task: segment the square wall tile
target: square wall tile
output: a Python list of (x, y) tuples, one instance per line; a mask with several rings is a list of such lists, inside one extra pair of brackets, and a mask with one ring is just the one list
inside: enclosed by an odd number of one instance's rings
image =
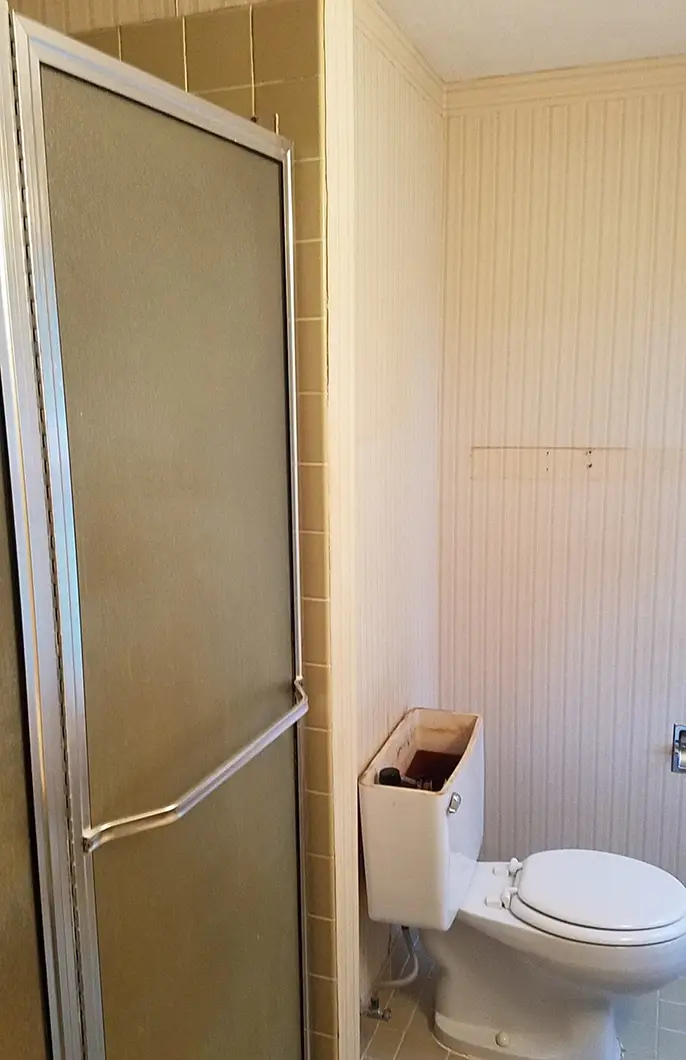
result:
[(296, 340), (297, 384), (299, 392), (313, 392), (324, 393), (328, 390), (327, 371), (327, 348), (326, 319), (317, 319), (296, 321)]
[(332, 789), (331, 776), (332, 767), (331, 758), (330, 733), (325, 730), (318, 730), (305, 727), (303, 731), (305, 775), (305, 787), (309, 792), (330, 793)]
[(183, 20), (179, 18), (171, 19), (121, 27), (121, 51), (123, 61), (162, 79), (181, 88), (185, 88), (185, 74), (183, 28)]
[(314, 916), (333, 919), (335, 914), (335, 895), (334, 858), (326, 856), (307, 854), (306, 861), (307, 905), (309, 913)]
[(309, 701), (309, 709), (307, 717), (307, 724), (313, 728), (326, 729), (331, 729), (330, 682), (330, 667), (322, 665), (315, 665), (305, 664), (304, 669), (305, 686)]
[(120, 44), (119, 29), (115, 28), (86, 31), (75, 35), (76, 39), (93, 48), (116, 59), (120, 59)]
[(223, 8), (230, 7), (248, 6), (251, 0), (177, 0), (178, 15), (187, 15), (214, 11), (221, 7)]
[(244, 118), (250, 119), (253, 113), (252, 96), (252, 91), (250, 87), (244, 87), (210, 92), (199, 92), (194, 94), (202, 98), (235, 114)]
[(175, 0), (100, 0), (96, 3), (91, 0), (69, 0), (67, 4), (51, 2), (44, 5), (49, 11), (66, 9), (66, 21), (68, 25), (63, 28), (72, 34), (88, 30), (127, 24), (138, 23), (160, 19), (172, 18), (176, 15)]
[(197, 92), (251, 85), (250, 15), (247, 7), (222, 9), (206, 14), (188, 16), (186, 20), (186, 49), (189, 92)]
[(267, 85), (257, 85), (257, 109), (261, 124), (268, 129), (274, 129), (274, 115), (279, 114), (279, 133), (294, 143), (296, 160), (323, 157), (320, 141), (320, 115), (319, 78), (310, 78), (301, 80)]
[(300, 520), (301, 530), (328, 531), (328, 505), (327, 482), (328, 468), (321, 464), (299, 466)]
[(295, 236), (297, 240), (322, 239), (324, 235), (323, 226), (323, 163), (317, 159), (295, 163), (294, 171)]
[[(132, 23), (171, 18), (177, 14), (175, 0), (113, 0), (115, 22), (120, 25)], [(105, 4), (94, 4), (86, 0), (87, 5), (93, 8), (110, 6)], [(71, 0), (73, 6), (74, 0)]]
[[(70, 32), (69, 17), (70, 13), (65, 3), (46, 2), (48, 0), (10, 0), (10, 8), (16, 12), (63, 33)], [(74, 27), (79, 30), (88, 27), (88, 23), (81, 23)]]
[(327, 462), (326, 417), (326, 402), (324, 394), (312, 393), (298, 395), (298, 432), (299, 456), (302, 463), (311, 464), (322, 464)]
[(310, 1032), (309, 1036), (310, 1046), (310, 1060), (338, 1060), (338, 1043), (336, 1038), (332, 1036), (319, 1034), (315, 1032)]
[(331, 856), (333, 852), (333, 812), (331, 796), (326, 794), (306, 793), (305, 798), (306, 852), (327, 857)]
[(320, 61), (318, 23), (318, 0), (281, 0), (281, 2), (258, 4), (254, 9), (255, 72), (256, 82), (282, 81), (318, 75)]
[(335, 925), (333, 920), (308, 916), (307, 923), (308, 959), (309, 970), (312, 974), (335, 979)]
[(324, 533), (302, 532), (300, 536), (301, 565), (302, 575), (302, 594), (306, 597), (324, 599), (329, 598), (329, 567), (330, 563), (329, 548), (329, 535)]
[(337, 1009), (336, 982), (331, 979), (322, 978), (310, 975), (309, 980), (310, 1006), (310, 1023), (313, 1031), (331, 1036), (337, 1036)]
[(313, 242), (297, 243), (295, 253), (296, 309), (296, 318), (323, 318), (325, 313), (324, 284), (324, 258), (323, 249), (324, 245), (321, 239)]
[(305, 663), (311, 663), (329, 665), (329, 601), (312, 600), (306, 599), (303, 602), (303, 654)]

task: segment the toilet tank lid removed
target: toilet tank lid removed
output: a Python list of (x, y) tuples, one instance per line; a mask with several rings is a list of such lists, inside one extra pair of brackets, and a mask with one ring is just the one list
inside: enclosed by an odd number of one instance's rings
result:
[(640, 931), (670, 925), (686, 917), (686, 888), (674, 877), (665, 871), (642, 861), (605, 852), (571, 849), (538, 852), (526, 859), (516, 881), (516, 889), (520, 900), (532, 909), (563, 922), (601, 930)]

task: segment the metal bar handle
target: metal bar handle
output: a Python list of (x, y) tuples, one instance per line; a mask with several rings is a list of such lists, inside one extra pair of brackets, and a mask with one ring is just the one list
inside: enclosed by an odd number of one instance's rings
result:
[(308, 712), (309, 703), (300, 677), (294, 681), (296, 701), (294, 706), (259, 736), (249, 743), (173, 802), (163, 807), (142, 813), (122, 818), (84, 830), (82, 839), (84, 852), (91, 853), (99, 847), (109, 842), (172, 824), (182, 818), (246, 765), (295, 724)]

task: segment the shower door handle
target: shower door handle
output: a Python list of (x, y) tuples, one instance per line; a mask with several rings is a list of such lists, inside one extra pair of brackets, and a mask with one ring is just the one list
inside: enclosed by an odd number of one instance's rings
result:
[(84, 852), (89, 854), (106, 843), (172, 824), (181, 819), (294, 725), (307, 713), (309, 705), (301, 677), (294, 681), (295, 705), (262, 733), (251, 741), (173, 802), (162, 807), (102, 824), (84, 830), (82, 840)]

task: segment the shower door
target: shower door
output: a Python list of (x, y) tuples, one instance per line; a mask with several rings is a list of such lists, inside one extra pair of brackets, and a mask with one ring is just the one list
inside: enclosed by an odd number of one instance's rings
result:
[(21, 18), (4, 8), (0, 40), (4, 79), (14, 64), (16, 109), (3, 97), (4, 314), (10, 341), (0, 351), (18, 548), (26, 558), (20, 571), (27, 670), (35, 674), (28, 705), (34, 719), (33, 762), (43, 781), (37, 815), (46, 946), (55, 1060), (295, 1060), (302, 1055), (302, 989), (296, 725), (307, 709), (301, 674), (293, 347), (291, 159), (286, 141)]

